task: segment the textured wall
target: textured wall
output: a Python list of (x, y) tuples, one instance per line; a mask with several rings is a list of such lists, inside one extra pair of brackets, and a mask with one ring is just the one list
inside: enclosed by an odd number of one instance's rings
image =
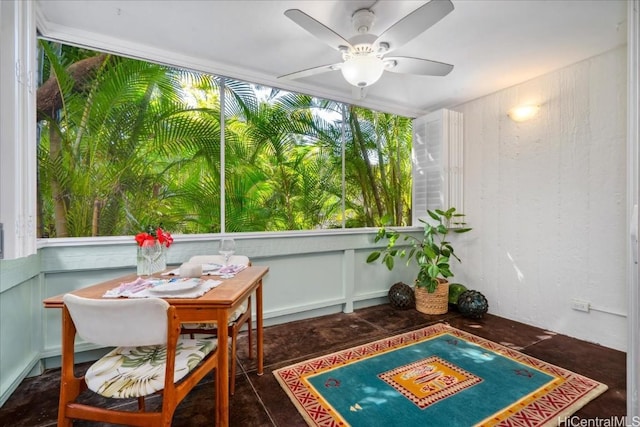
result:
[[(489, 300), (491, 313), (626, 351), (626, 252), (628, 240), (626, 189), (626, 46), (617, 49), (519, 85), (456, 107), (464, 116), (465, 160), (465, 214), (474, 231), (465, 237), (464, 244), (459, 250), (464, 263), (456, 268), (458, 280), (484, 293)], [(505, 113), (515, 105), (532, 102), (542, 105), (538, 115), (530, 121), (515, 123)], [(573, 310), (570, 303), (574, 297), (590, 302), (594, 308), (588, 313)]]

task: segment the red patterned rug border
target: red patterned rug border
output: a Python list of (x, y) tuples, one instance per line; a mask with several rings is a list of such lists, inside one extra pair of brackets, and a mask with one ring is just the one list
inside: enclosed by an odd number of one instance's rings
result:
[(607, 386), (589, 378), (560, 367), (556, 366), (489, 340), (455, 328), (445, 323), (438, 323), (424, 328), (381, 339), (365, 344), (293, 364), (273, 371), (275, 377), (310, 426), (329, 427), (337, 427), (346, 425), (342, 419), (320, 396), (308, 389), (309, 385), (304, 382), (303, 377), (311, 374), (315, 374), (360, 360), (416, 343), (426, 338), (431, 339), (444, 334), (448, 334), (458, 337), (560, 379), (551, 388), (547, 387), (534, 393), (535, 400), (529, 403), (518, 402), (510, 407), (508, 418), (488, 418), (477, 425), (522, 426), (544, 426), (557, 425), (559, 420), (572, 414), (589, 401), (607, 390)]

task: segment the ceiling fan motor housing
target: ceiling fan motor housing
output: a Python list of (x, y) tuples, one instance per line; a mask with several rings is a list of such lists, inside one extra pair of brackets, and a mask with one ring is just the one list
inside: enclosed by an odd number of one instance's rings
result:
[(351, 21), (355, 32), (359, 34), (365, 34), (371, 31), (375, 18), (375, 14), (371, 11), (367, 9), (358, 9), (352, 16)]
[(376, 52), (373, 47), (373, 44), (376, 40), (376, 36), (369, 34), (361, 34), (353, 37), (348, 40), (352, 47), (343, 52), (343, 57), (345, 53), (346, 54), (351, 56), (355, 56), (368, 55)]

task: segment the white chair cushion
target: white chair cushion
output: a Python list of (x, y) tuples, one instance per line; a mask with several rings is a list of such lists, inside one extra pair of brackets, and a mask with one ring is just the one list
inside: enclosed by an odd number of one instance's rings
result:
[[(182, 328), (193, 329), (203, 329), (207, 330), (217, 329), (217, 322), (213, 322), (211, 323), (192, 323), (182, 324)], [(232, 325), (241, 315), (245, 313), (248, 308), (248, 302), (249, 301), (245, 300), (238, 309), (233, 312), (230, 318), (229, 325)]]
[[(103, 396), (111, 398), (131, 398), (150, 395), (164, 388), (165, 375), (166, 345), (156, 346), (124, 347), (116, 348), (94, 363), (85, 374), (85, 380), (89, 389)], [(177, 350), (175, 361), (174, 382), (177, 382), (200, 363), (206, 355), (213, 351), (217, 346), (217, 339), (178, 339)]]
[[(218, 264), (225, 265), (225, 258), (221, 255), (195, 255), (190, 258), (188, 262), (190, 263), (213, 264)], [(232, 255), (229, 259), (229, 265), (243, 265), (247, 266), (251, 263), (248, 257), (243, 255)]]
[[(209, 263), (224, 264), (224, 257), (221, 255), (197, 255), (190, 258), (188, 262), (197, 263)], [(194, 323), (182, 324), (183, 328), (190, 329), (212, 330), (217, 329), (217, 325), (216, 321), (211, 323)], [(248, 308), (248, 301), (245, 300), (238, 309), (233, 312), (230, 318), (229, 325), (232, 325), (241, 315), (245, 313)], [(249, 265), (250, 261), (248, 257), (243, 255), (232, 255), (229, 260), (229, 264), (234, 265)]]

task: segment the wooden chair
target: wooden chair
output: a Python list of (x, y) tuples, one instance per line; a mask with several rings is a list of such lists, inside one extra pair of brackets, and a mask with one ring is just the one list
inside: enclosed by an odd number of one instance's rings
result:
[[(253, 358), (252, 347), (252, 327), (251, 304), (251, 296), (249, 296), (231, 316), (228, 325), (227, 332), (231, 339), (231, 360), (230, 387), (230, 394), (235, 394), (235, 381), (237, 369), (236, 351), (237, 347), (237, 337), (240, 330), (247, 323), (248, 337), (248, 352), (249, 358)], [(217, 335), (218, 331), (217, 325), (214, 321), (213, 323), (194, 323), (182, 325), (182, 334), (190, 334), (191, 338), (196, 334), (208, 334)], [(219, 255), (197, 255), (189, 259), (188, 263), (213, 264), (217, 264), (224, 265), (225, 261), (223, 256)], [(229, 265), (241, 265), (250, 266), (251, 263), (248, 257), (241, 255), (232, 255), (229, 260)]]
[[(162, 299), (156, 298), (106, 299), (100, 300), (83, 298), (67, 293), (63, 299), (63, 346), (58, 426), (72, 426), (74, 419), (78, 419), (135, 426), (170, 426), (176, 407), (202, 378), (217, 367), (217, 339), (200, 340), (180, 338), (180, 322), (175, 309)], [(74, 375), (74, 346), (76, 333), (88, 342), (116, 348), (93, 364), (81, 378)], [(88, 389), (110, 399), (138, 398), (138, 410), (130, 411), (111, 409), (77, 401), (78, 395)], [(145, 395), (162, 394), (162, 405), (160, 412), (146, 412), (145, 407)]]

